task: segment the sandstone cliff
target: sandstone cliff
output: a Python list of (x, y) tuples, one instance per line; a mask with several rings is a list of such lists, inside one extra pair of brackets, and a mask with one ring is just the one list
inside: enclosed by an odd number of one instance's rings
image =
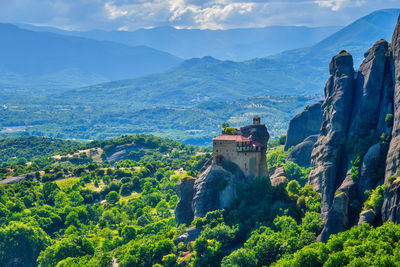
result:
[(365, 58), (358, 71), (354, 72), (352, 56), (345, 51), (334, 57), (330, 63), (329, 70), (331, 75), (325, 87), (325, 99), (322, 105), (324, 119), (322, 123), (318, 138), (312, 149), (309, 182), (321, 195), (321, 215), (325, 222), (324, 229), (318, 238), (322, 241), (326, 241), (331, 234), (345, 230), (351, 226), (363, 222), (375, 223), (388, 220), (399, 221), (397, 211), (399, 203), (398, 198), (398, 185), (394, 184), (386, 188), (382, 212), (375, 210), (362, 211), (363, 204), (366, 200), (365, 191), (374, 189), (396, 173), (400, 163), (400, 60), (400, 18), (394, 34), (391, 47), (385, 40), (378, 41), (364, 54)]
[(287, 133), (285, 147), (286, 152), (290, 147), (295, 146), (303, 141), (303, 140), (312, 135), (318, 134), (320, 130), (321, 124), (323, 120), (322, 107), (321, 108), (322, 102), (318, 102), (318, 103), (308, 106), (304, 111), (297, 115), (290, 121)]
[(290, 161), (294, 162), (300, 166), (307, 168), (310, 167), (311, 158), (311, 154), (314, 146), (318, 138), (318, 135), (311, 135), (305, 139), (291, 150), (287, 158), (288, 161)]
[[(400, 16), (390, 46), (386, 40), (379, 40), (365, 54), (365, 58), (358, 70), (354, 71), (352, 55), (344, 50), (332, 58), (329, 68), (330, 76), (325, 87), (325, 100), (310, 107), (290, 121), (285, 149), (295, 146), (287, 159), (306, 167), (310, 165), (311, 169), (308, 182), (321, 194), (321, 216), (326, 223), (318, 239), (325, 242), (330, 235), (347, 229), (354, 225), (365, 223), (378, 224), (389, 220), (400, 223), (400, 78)], [(182, 182), (178, 189), (180, 200), (176, 209), (178, 223), (187, 223), (196, 217), (203, 216), (209, 211), (226, 207), (236, 196), (237, 188), (249, 183), (237, 165), (226, 163), (218, 165), (209, 163), (195, 182)], [(385, 183), (386, 187), (383, 194), (383, 202), (378, 202), (372, 207), (363, 205), (367, 200), (367, 193)], [(277, 168), (271, 176), (271, 183), (276, 186), (284, 185), (287, 180), (283, 168)], [(255, 135), (249, 132), (248, 136)]]
[(182, 180), (178, 185), (177, 191), (179, 200), (175, 209), (175, 218), (178, 224), (190, 224), (193, 219), (197, 217), (204, 217), (207, 213), (207, 212), (219, 209), (223, 209), (229, 206), (236, 196), (238, 187), (245, 186), (251, 181), (247, 180), (243, 173), (237, 165), (231, 162), (224, 162), (221, 164), (211, 164), (200, 174), (196, 180), (190, 179)]

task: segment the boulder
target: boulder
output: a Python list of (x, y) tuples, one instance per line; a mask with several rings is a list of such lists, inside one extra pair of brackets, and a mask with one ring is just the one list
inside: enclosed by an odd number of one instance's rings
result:
[(195, 179), (191, 178), (192, 177), (188, 177), (183, 179), (178, 183), (177, 188), (177, 193), (179, 200), (175, 208), (175, 219), (178, 225), (185, 224), (189, 225), (192, 221), (194, 217), (192, 206), (192, 201), (194, 194), (194, 185)]
[(275, 187), (280, 185), (284, 185), (287, 184), (288, 180), (284, 169), (283, 167), (277, 167), (275, 171), (270, 177), (270, 181), (272, 186)]
[(358, 223), (358, 225), (362, 225), (364, 223), (371, 224), (369, 225), (374, 225), (376, 220), (376, 216), (373, 210), (371, 209), (367, 210), (366, 210), (361, 213), (360, 216)]
[(202, 229), (194, 227), (192, 227), (188, 229), (187, 230), (185, 233), (178, 237), (173, 240), (174, 244), (177, 245), (182, 242), (185, 244), (194, 241), (200, 236), (201, 232)]
[(311, 155), (314, 145), (318, 138), (318, 135), (312, 135), (303, 140), (303, 141), (294, 147), (289, 154), (287, 158), (288, 161), (290, 161), (294, 162), (300, 166), (307, 168), (310, 166), (311, 159)]
[(287, 133), (285, 147), (285, 152), (291, 147), (296, 145), (303, 141), (306, 138), (311, 135), (319, 134), (320, 128), (323, 121), (323, 114), (321, 104), (322, 106), (322, 101), (307, 107), (304, 111), (294, 117), (290, 121)]

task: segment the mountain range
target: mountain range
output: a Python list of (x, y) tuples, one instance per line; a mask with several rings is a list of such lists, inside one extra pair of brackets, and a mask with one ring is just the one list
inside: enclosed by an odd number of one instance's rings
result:
[[(277, 55), (240, 62), (226, 60), (222, 61), (212, 57), (194, 58), (183, 61), (169, 54), (148, 48), (144, 49), (153, 53), (160, 53), (167, 63), (163, 66), (158, 66), (158, 59), (141, 54), (143, 60), (148, 60), (147, 65), (124, 56), (127, 51), (137, 51), (138, 47), (132, 47), (117, 43), (51, 33), (23, 30), (11, 25), (3, 25), (3, 30), (7, 28), (21, 34), (20, 39), (27, 42), (16, 43), (14, 48), (7, 42), (1, 42), (0, 77), (0, 111), (1, 115), (0, 126), (19, 130), (18, 126), (24, 126), (26, 131), (17, 135), (33, 135), (56, 136), (65, 138), (100, 139), (118, 136), (122, 134), (141, 132), (152, 133), (171, 137), (195, 144), (203, 144), (215, 134), (209, 129), (214, 129), (226, 120), (235, 125), (239, 113), (246, 114), (240, 121), (247, 120), (252, 116), (262, 114), (268, 121), (270, 130), (274, 137), (283, 134), (293, 110), (299, 111), (308, 104), (307, 100), (293, 98), (289, 100), (288, 95), (321, 95), (328, 75), (329, 58), (344, 49), (352, 53), (356, 68), (364, 55), (361, 51), (365, 51), (381, 38), (389, 39), (400, 9), (378, 10), (358, 20), (311, 47), (282, 52)], [(158, 68), (148, 67), (152, 64), (169, 70), (132, 79), (118, 80), (75, 89), (69, 89), (62, 86), (72, 86), (92, 78), (114, 79), (112, 75), (134, 75), (135, 69), (129, 66), (136, 66), (138, 72), (145, 71), (154, 72)], [(8, 63), (8, 71), (20, 72), (21, 80), (13, 80), (8, 76), (4, 76), (4, 63)], [(80, 64), (72, 53), (72, 47), (81, 54), (84, 63)], [(20, 60), (24, 62), (33, 59), (37, 62), (43, 62), (44, 68), (38, 69), (42, 64), (17, 64)], [(127, 67), (114, 65), (109, 62), (118, 58), (127, 63)], [(254, 97), (268, 95), (278, 102), (261, 101)], [(101, 75), (95, 76), (84, 76), (81, 71), (91, 71), (95, 70)], [(286, 106), (278, 107), (279, 99), (283, 96), (288, 99)], [(60, 55), (45, 57), (48, 51), (65, 51)], [(66, 74), (73, 69), (74, 64), (80, 68), (70, 75), (59, 75), (64, 69)], [(96, 64), (95, 55), (109, 64)], [(23, 84), (32, 86), (42, 84), (33, 90), (24, 88)], [(63, 50), (57, 44), (69, 45), (70, 42), (71, 46)], [(17, 42), (19, 34), (11, 40)], [(39, 39), (30, 40), (27, 35)], [(46, 37), (49, 44), (40, 39)], [(10, 136), (3, 132), (0, 137)], [(169, 63), (171, 58), (177, 65)], [(277, 119), (272, 113), (281, 115)], [(105, 78), (101, 73), (111, 75)], [(57, 90), (49, 90), (46, 86), (50, 87)], [(23, 50), (25, 46), (32, 49)], [(14, 53), (6, 53), (7, 49)], [(25, 83), (18, 83), (23, 79)], [(110, 55), (120, 56), (114, 58)]]
[(72, 90), (56, 97), (69, 101), (76, 100), (86, 104), (98, 105), (105, 101), (109, 103), (130, 103), (133, 110), (145, 106), (188, 106), (200, 103), (204, 101), (219, 101), (234, 100), (252, 96), (269, 95), (298, 95), (321, 94), (325, 82), (329, 75), (328, 68), (330, 58), (341, 50), (345, 49), (353, 55), (356, 67), (364, 57), (364, 51), (368, 50), (371, 45), (381, 38), (390, 39), (392, 29), (396, 24), (400, 9), (389, 9), (374, 12), (358, 20), (334, 34), (311, 47), (287, 51), (274, 56), (259, 58), (241, 62), (227, 61), (221, 61), (211, 57), (196, 58), (184, 61), (166, 72), (128, 80), (116, 81)]
[(261, 28), (248, 28), (219, 30), (179, 29), (169, 26), (160, 27), (149, 29), (141, 29), (134, 31), (114, 31), (94, 30), (85, 32), (79, 31), (70, 31), (49, 27), (43, 27), (24, 24), (18, 24), (19, 27), (34, 31), (43, 31), (66, 35), (88, 38), (104, 41), (111, 41), (120, 43), (131, 46), (147, 46), (179, 56), (187, 59), (197, 57), (211, 56), (223, 60), (232, 60), (239, 61), (272, 55), (283, 51), (297, 48), (310, 46), (329, 36), (342, 28), (341, 26), (319, 27), (289, 26), (272, 26)]
[(156, 72), (164, 71), (179, 63), (181, 59), (168, 53), (144, 46), (129, 46), (118, 43), (106, 41), (99, 41), (91, 39), (57, 34), (46, 32), (37, 32), (26, 30), (10, 24), (0, 24), (0, 34), (1, 38), (0, 47), (0, 83), (15, 87), (44, 88), (58, 89), (79, 87), (96, 83), (127, 78), (132, 78)]

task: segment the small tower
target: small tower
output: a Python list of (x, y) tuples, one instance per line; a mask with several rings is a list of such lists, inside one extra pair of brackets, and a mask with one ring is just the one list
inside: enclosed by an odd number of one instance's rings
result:
[(260, 125), (260, 117), (254, 117), (253, 120), (253, 125)]

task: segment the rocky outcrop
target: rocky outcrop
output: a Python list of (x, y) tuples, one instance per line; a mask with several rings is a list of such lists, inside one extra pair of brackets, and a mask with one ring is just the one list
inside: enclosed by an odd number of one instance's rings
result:
[(179, 183), (177, 187), (177, 193), (180, 198), (175, 210), (177, 224), (189, 224), (194, 218), (203, 217), (210, 211), (227, 208), (237, 196), (238, 189), (245, 189), (252, 181), (254, 177), (264, 177), (268, 176), (268, 170), (266, 162), (266, 153), (269, 134), (265, 124), (260, 123), (260, 117), (254, 117), (252, 125), (242, 127), (234, 134), (228, 134), (224, 132), (222, 135), (213, 139), (213, 157), (207, 161), (201, 169), (200, 173), (195, 180), (184, 180)]
[(307, 168), (310, 166), (311, 160), (311, 155), (314, 145), (318, 139), (318, 135), (311, 135), (305, 139), (291, 150), (287, 157), (287, 160), (290, 161), (294, 162), (300, 166)]
[(385, 196), (381, 211), (383, 221), (387, 221), (400, 222), (400, 181), (398, 180), (397, 180), (391, 184), (386, 186), (384, 196)]
[(232, 200), (236, 197), (237, 187), (245, 184), (246, 180), (244, 175), (238, 166), (230, 162), (225, 162), (220, 165), (213, 164), (197, 178), (194, 184), (193, 208), (194, 217), (201, 217), (205, 216), (207, 212), (228, 207)]
[(289, 126), (287, 133), (285, 146), (284, 148), (286, 152), (290, 147), (295, 146), (311, 135), (319, 134), (320, 128), (323, 120), (322, 103), (323, 102), (319, 102), (315, 104), (307, 107), (304, 111), (297, 115), (290, 121)]
[(183, 224), (189, 225), (193, 219), (194, 215), (192, 207), (192, 202), (194, 194), (194, 185), (195, 179), (191, 178), (192, 177), (188, 177), (181, 180), (178, 184), (177, 188), (177, 192), (179, 199), (174, 211), (175, 215), (175, 219), (178, 225)]
[(202, 229), (200, 228), (194, 227), (190, 227), (192, 228), (187, 229), (187, 231), (178, 237), (173, 240), (174, 244), (177, 245), (182, 242), (185, 244), (194, 241), (200, 236)]
[(358, 225), (362, 225), (364, 223), (371, 224), (369, 225), (374, 225), (376, 220), (376, 216), (373, 210), (371, 209), (364, 211), (360, 214), (359, 222), (358, 220)]
[(344, 230), (360, 221), (359, 216), (365, 196), (364, 191), (373, 189), (384, 181), (384, 164), (386, 159), (388, 135), (391, 126), (387, 121), (387, 115), (392, 110), (391, 89), (390, 62), (388, 44), (385, 40), (380, 40), (369, 50), (365, 54), (365, 58), (357, 73), (354, 73), (352, 56), (344, 51), (333, 58), (330, 64), (330, 77), (325, 88), (325, 100), (322, 106), (325, 120), (322, 125), (318, 139), (311, 154), (311, 167), (309, 182), (321, 195), (321, 215), (325, 222), (325, 226), (318, 239), (325, 242), (331, 234)]
[(337, 233), (345, 230), (345, 227), (348, 223), (348, 216), (349, 198), (346, 193), (342, 192), (338, 192), (330, 208), (330, 212), (326, 214), (325, 225), (322, 233), (318, 236), (317, 240), (325, 242), (329, 237), (331, 233)]
[(179, 200), (175, 209), (175, 217), (177, 224), (190, 224), (195, 217), (204, 217), (207, 213), (207, 212), (228, 207), (232, 201), (237, 197), (237, 189), (241, 186), (245, 186), (250, 182), (245, 176), (237, 164), (227, 161), (226, 161), (220, 164), (206, 164), (207, 168), (199, 175), (197, 179), (189, 178), (182, 179), (177, 187), (177, 192)]
[(278, 167), (270, 177), (270, 181), (272, 186), (275, 187), (282, 185), (286, 185), (288, 181), (285, 171), (283, 167)]
[(377, 143), (369, 148), (363, 159), (360, 169), (360, 178), (358, 183), (357, 183), (359, 195), (358, 198), (362, 201), (366, 201), (365, 197), (364, 192), (371, 189), (371, 188), (375, 188), (377, 184), (382, 183), (382, 177), (384, 177), (384, 170), (385, 158), (384, 156), (387, 148), (382, 145), (381, 143)]
[(386, 162), (386, 180), (391, 176), (396, 173), (400, 165), (400, 16), (398, 23), (393, 35), (391, 48), (392, 68), (392, 73), (394, 84), (394, 113), (393, 124), (392, 137), (388, 154)]
[(326, 97), (323, 105), (325, 120), (322, 125), (320, 134), (312, 152), (311, 159), (311, 170), (309, 178), (309, 182), (321, 195), (322, 200), (321, 215), (325, 220), (327, 217), (327, 213), (331, 207), (335, 191), (344, 179), (343, 166), (343, 140), (346, 140), (346, 136), (349, 123), (353, 98), (354, 74), (352, 56), (348, 53), (341, 53), (333, 58), (330, 64), (330, 77), (325, 88), (325, 93)]

